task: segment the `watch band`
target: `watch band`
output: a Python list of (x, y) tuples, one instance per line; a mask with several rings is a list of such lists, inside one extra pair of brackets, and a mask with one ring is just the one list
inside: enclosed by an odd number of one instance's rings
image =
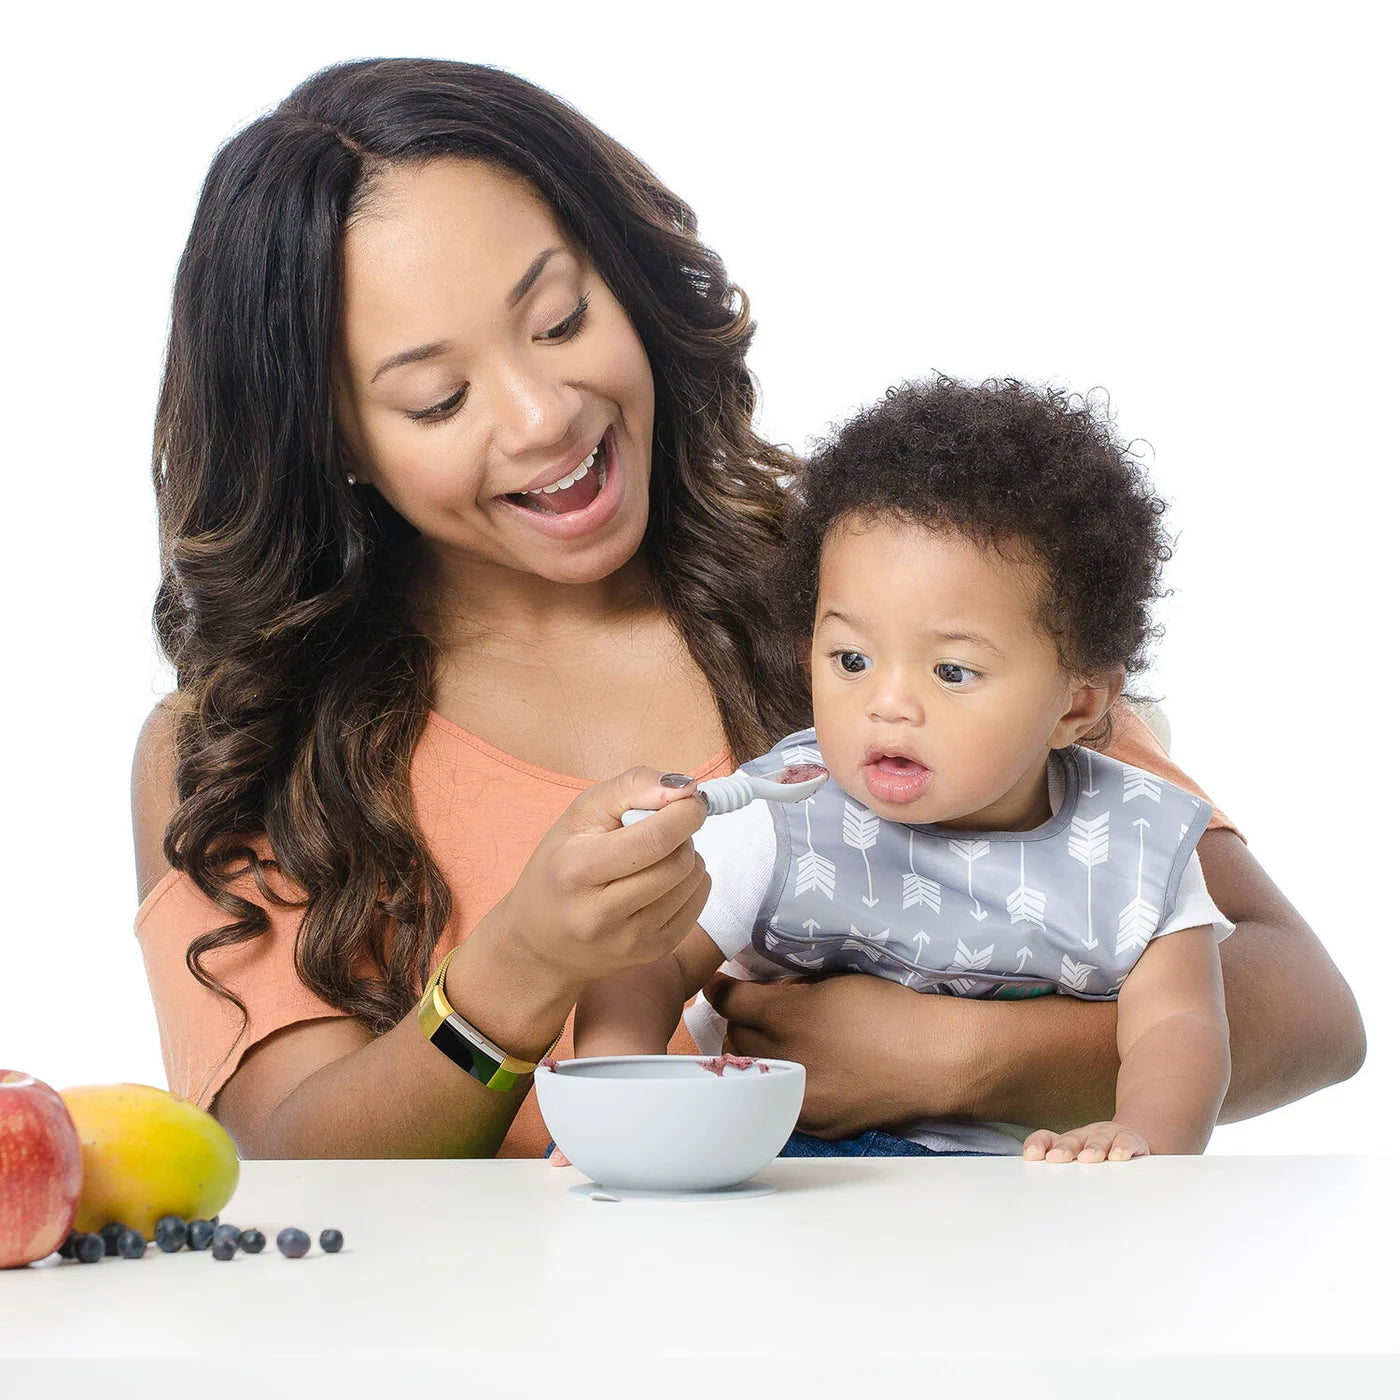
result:
[(442, 960), (426, 987), (418, 1008), (419, 1025), (428, 1040), (459, 1067), (490, 1089), (501, 1092), (512, 1090), (520, 1079), (533, 1073), (538, 1063), (512, 1057), (457, 1013), (446, 997), (444, 983), (446, 971), (457, 949), (453, 948)]

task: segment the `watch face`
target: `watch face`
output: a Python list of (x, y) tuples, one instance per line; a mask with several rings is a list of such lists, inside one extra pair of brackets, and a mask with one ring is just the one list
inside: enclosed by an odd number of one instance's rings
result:
[(514, 1085), (517, 1076), (503, 1069), (500, 1061), (477, 1043), (476, 1035), (455, 1014), (447, 1017), (430, 1038), (431, 1042), (471, 1076), (491, 1088), (508, 1089)]

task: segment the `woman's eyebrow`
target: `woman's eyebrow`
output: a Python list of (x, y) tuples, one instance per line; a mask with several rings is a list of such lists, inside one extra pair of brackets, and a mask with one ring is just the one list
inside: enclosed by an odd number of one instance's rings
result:
[(371, 385), (386, 372), (404, 365), (433, 358), (451, 348), (451, 341), (438, 341), (421, 345), (393, 354), (380, 363), (369, 381)]
[[(452, 341), (435, 341), (397, 352), (383, 360), (376, 369), (370, 380), (371, 385), (390, 370), (435, 357), (450, 349)], [(551, 258), (564, 250), (557, 245), (543, 250), (533, 261), (511, 291), (507, 299), (508, 305), (513, 308), (525, 297), (538, 279)]]
[(564, 250), (557, 245), (546, 249), (537, 256), (508, 296), (508, 305), (513, 308), (523, 299), (540, 276), (549, 260), (555, 255)]

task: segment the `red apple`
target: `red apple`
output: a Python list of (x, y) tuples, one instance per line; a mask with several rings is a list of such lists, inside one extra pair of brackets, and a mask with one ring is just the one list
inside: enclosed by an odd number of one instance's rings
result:
[(63, 1100), (51, 1087), (25, 1073), (0, 1070), (0, 1269), (23, 1264), (46, 1257), (62, 1244), (72, 1227), (81, 1194), (82, 1158), (77, 1132)]

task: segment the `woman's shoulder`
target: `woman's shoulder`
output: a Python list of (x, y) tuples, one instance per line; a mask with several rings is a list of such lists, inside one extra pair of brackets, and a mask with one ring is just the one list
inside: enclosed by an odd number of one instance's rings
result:
[(1227, 829), (1244, 838), (1238, 828), (1212, 800), (1204, 788), (1170, 758), (1158, 735), (1132, 703), (1120, 698), (1113, 706), (1111, 712), (1111, 737), (1098, 751), (1128, 767), (1138, 769), (1165, 779), (1177, 787), (1202, 799), (1213, 807), (1210, 827)]

